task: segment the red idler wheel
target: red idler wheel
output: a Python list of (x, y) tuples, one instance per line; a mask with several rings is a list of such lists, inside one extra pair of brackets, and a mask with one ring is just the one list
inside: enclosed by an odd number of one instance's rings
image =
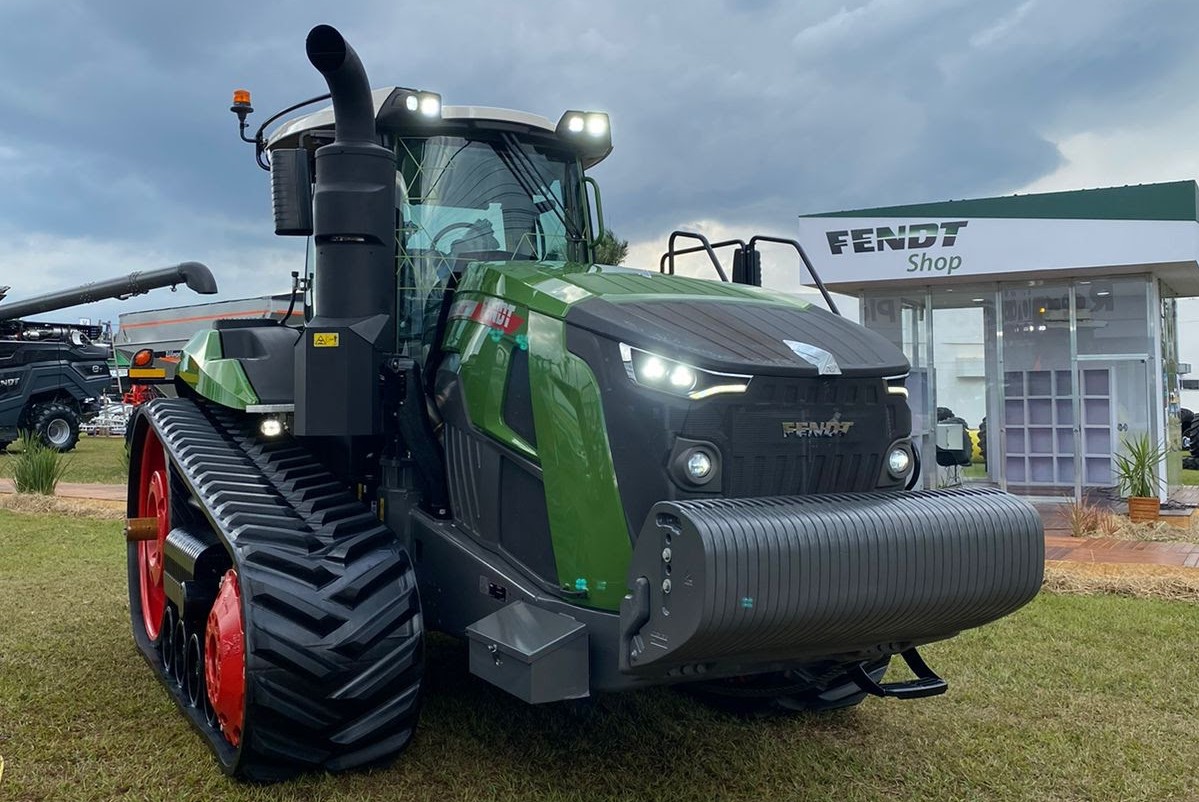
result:
[(205, 636), (204, 665), (207, 694), (219, 726), (227, 741), (234, 747), (240, 745), (244, 720), (245, 696), (245, 639), (237, 572), (231, 568), (222, 577), (216, 598), (208, 617)]
[(140, 467), (138, 507), (139, 517), (157, 518), (157, 538), (138, 542), (137, 553), (142, 619), (146, 635), (151, 642), (157, 642), (160, 636), (166, 603), (163, 581), (165, 541), (170, 528), (170, 510), (166, 462), (163, 448), (153, 429), (148, 429), (144, 442)]

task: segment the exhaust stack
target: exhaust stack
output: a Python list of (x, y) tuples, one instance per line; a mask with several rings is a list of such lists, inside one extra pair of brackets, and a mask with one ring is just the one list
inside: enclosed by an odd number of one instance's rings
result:
[(304, 436), (366, 436), (381, 432), (378, 375), (382, 355), (391, 348), (394, 327), (396, 202), (394, 155), (378, 143), (370, 85), (358, 55), (335, 28), (323, 24), (312, 29), (305, 42), (309, 60), (325, 79), (331, 94), (335, 120), (335, 141), (317, 150), (313, 205), (313, 233), (315, 245), (314, 315), (297, 347), (295, 432)]

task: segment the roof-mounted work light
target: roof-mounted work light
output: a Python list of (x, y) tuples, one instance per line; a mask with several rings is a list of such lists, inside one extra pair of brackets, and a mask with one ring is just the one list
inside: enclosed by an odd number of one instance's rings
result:
[(441, 97), (438, 93), (400, 88), (396, 88), (381, 105), (377, 114), (377, 120), (381, 123), (397, 127), (409, 127), (415, 124), (433, 123), (441, 120), (442, 110)]
[(556, 126), (556, 130), (559, 135), (587, 136), (598, 139), (609, 137), (609, 121), (607, 113), (570, 110), (564, 113)]
[(556, 126), (556, 134), (586, 158), (597, 161), (607, 155), (612, 149), (612, 142), (609, 118), (606, 113), (569, 110), (562, 115)]

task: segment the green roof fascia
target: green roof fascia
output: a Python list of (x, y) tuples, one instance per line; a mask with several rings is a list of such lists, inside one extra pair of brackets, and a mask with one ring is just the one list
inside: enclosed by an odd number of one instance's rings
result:
[(947, 201), (800, 215), (805, 218), (826, 217), (949, 217), (974, 218), (1134, 220), (1173, 221), (1199, 221), (1199, 185), (1193, 179), (1171, 182), (1058, 192)]

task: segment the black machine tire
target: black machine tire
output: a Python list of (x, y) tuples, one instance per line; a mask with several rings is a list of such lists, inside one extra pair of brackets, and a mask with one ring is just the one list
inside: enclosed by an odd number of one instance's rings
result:
[[(831, 677), (814, 683), (812, 679), (789, 672), (774, 672), (758, 675), (691, 683), (679, 687), (710, 706), (738, 715), (783, 714), (805, 712), (825, 712), (849, 708), (859, 704), (869, 695), (839, 670), (834, 670)], [(890, 657), (869, 662), (864, 668), (875, 682), (881, 682), (889, 665)]]
[[(304, 771), (341, 771), (378, 765), (394, 758), (411, 742), (419, 715), (424, 665), (424, 630), (413, 564), (392, 533), (300, 444), (286, 437), (265, 441), (248, 416), (188, 399), (155, 399), (140, 408), (133, 422), (131, 483), (140, 481), (141, 445), (152, 435), (162, 444), (170, 474), (170, 526), (204, 530), (222, 545), (236, 574), (244, 643), (244, 711), (238, 744), (233, 744), (219, 729), (209, 693), (198, 694), (195, 671), (174, 670), (175, 655), (191, 663), (205, 658), (187, 655), (188, 646), (162, 658), (177, 637), (150, 640), (143, 622), (136, 543), (129, 544), (128, 565), (132, 627), (137, 646), (193, 726), (205, 738), (225, 773), (255, 781), (276, 781)], [(178, 621), (178, 630), (190, 639), (199, 627)], [(171, 619), (174, 606), (169, 600), (163, 618)], [(137, 501), (131, 501), (130, 514), (137, 514)]]
[(28, 414), (29, 430), (48, 448), (61, 452), (68, 452), (75, 447), (79, 439), (81, 422), (78, 412), (70, 406), (61, 402), (52, 401), (37, 404), (30, 409)]

